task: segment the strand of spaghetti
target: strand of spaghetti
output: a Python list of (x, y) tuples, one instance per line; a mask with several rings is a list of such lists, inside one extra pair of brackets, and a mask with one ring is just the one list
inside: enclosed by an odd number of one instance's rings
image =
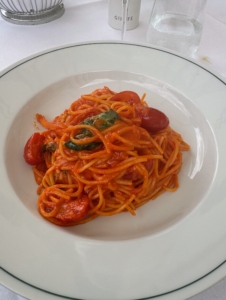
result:
[[(60, 207), (59, 203), (63, 201), (59, 200), (58, 203), (53, 203), (47, 200), (49, 198), (48, 193), (49, 192), (47, 189), (43, 191), (38, 200), (38, 208), (42, 215), (46, 217), (50, 217), (55, 216), (59, 211)], [(48, 210), (47, 212), (44, 207), (46, 202), (48, 203), (48, 206), (51, 206), (52, 210)], [(56, 194), (58, 194), (57, 192)], [(41, 201), (42, 199), (42, 203)]]
[(83, 160), (88, 160), (98, 157), (104, 157), (108, 158), (109, 156), (109, 152), (108, 154), (106, 150), (100, 150), (100, 151), (92, 153), (88, 152), (90, 153), (83, 153), (84, 151), (83, 152), (79, 152), (78, 155), (79, 158)]
[(163, 175), (165, 176), (162, 176), (163, 178), (168, 176), (172, 174), (175, 175), (178, 173), (179, 173), (181, 166), (181, 164), (178, 164), (173, 167), (169, 169), (170, 170)]
[(84, 164), (83, 167), (80, 168), (76, 171), (79, 173), (80, 173), (87, 169), (94, 164), (99, 161), (99, 158), (96, 158), (92, 160), (91, 161)]
[(162, 171), (160, 175), (160, 177), (163, 177), (166, 173), (167, 171), (174, 162), (178, 154), (179, 150), (179, 143), (178, 141), (174, 139), (174, 149), (171, 154)]
[(191, 148), (190, 147), (187, 143), (182, 140), (180, 144), (180, 150), (183, 151), (187, 151)]
[(130, 133), (133, 132), (140, 136), (140, 132), (138, 127), (133, 125), (130, 126), (126, 125), (128, 126), (123, 126), (123, 127), (118, 129), (117, 133), (120, 135), (122, 135), (126, 133)]
[(82, 139), (78, 139), (74, 138), (75, 135), (73, 130), (70, 134), (70, 140), (74, 143), (80, 145), (85, 145), (91, 143), (92, 143), (98, 140), (98, 137), (97, 136), (87, 137), (86, 137)]
[(137, 152), (138, 151), (127, 151), (127, 153), (129, 156), (138, 157), (139, 156)]
[(38, 175), (34, 173), (34, 177), (37, 184), (40, 185), (42, 182), (43, 177), (37, 176)]
[(156, 149), (151, 148), (149, 149), (152, 155), (161, 155), (162, 157), (158, 159), (163, 163), (164, 165), (167, 161), (167, 159), (163, 157), (163, 154), (159, 154), (159, 151)]
[(45, 128), (51, 130), (62, 129), (66, 127), (66, 125), (62, 123), (60, 124), (55, 124), (51, 122), (48, 122), (45, 117), (37, 113), (36, 116), (37, 121)]
[(52, 217), (54, 216), (59, 212), (60, 208), (58, 205), (55, 205), (55, 208), (51, 211), (46, 212), (44, 203), (43, 202), (39, 202), (38, 205), (38, 209), (42, 216), (46, 218)]
[(121, 203), (125, 203), (125, 196), (121, 191), (117, 190), (118, 191), (115, 191), (113, 196), (115, 196), (110, 198), (113, 200), (113, 197), (116, 202), (120, 202), (121, 200)]
[(158, 160), (154, 160), (153, 164), (154, 162), (154, 170), (155, 176), (156, 178), (160, 178), (159, 169), (159, 161)]
[(43, 178), (43, 185), (45, 185), (44, 182), (48, 185), (51, 186), (55, 184), (55, 182), (53, 172), (55, 169), (55, 167), (53, 166), (47, 170), (44, 177)]
[(51, 186), (52, 185), (50, 181), (49, 176), (45, 175), (42, 180), (42, 184), (44, 188), (47, 188)]
[[(87, 184), (84, 188), (84, 190), (87, 194), (89, 198), (89, 199), (93, 200), (98, 198), (99, 194), (98, 196), (98, 191), (97, 186), (89, 186)], [(87, 187), (87, 191), (86, 189)]]
[[(120, 206), (125, 204), (125, 202), (129, 199), (128, 197), (123, 199), (124, 200), (120, 199), (119, 199), (113, 196), (114, 197), (112, 197), (106, 201), (107, 203), (107, 208), (111, 210), (111, 208), (116, 208), (116, 209), (120, 207)], [(134, 199), (128, 206), (128, 207), (130, 211), (134, 211), (135, 209), (135, 205), (133, 203)], [(129, 198), (131, 195), (130, 193)]]
[(41, 171), (37, 170), (37, 168), (36, 167), (32, 167), (32, 169), (35, 175), (36, 175), (41, 178), (43, 178), (43, 177), (45, 173)]
[(109, 93), (110, 94), (104, 94), (99, 96), (100, 99), (106, 100), (113, 95)]
[(105, 100), (100, 99), (102, 98), (97, 98), (96, 96), (84, 95), (82, 95), (82, 99), (96, 101), (94, 102), (105, 104)]
[(118, 185), (116, 181), (114, 182), (110, 181), (109, 180), (108, 185), (109, 190), (114, 191), (116, 191), (118, 187)]
[(147, 159), (142, 157), (137, 158), (135, 157), (131, 157), (133, 158), (129, 158), (122, 162), (117, 165), (119, 166), (109, 169), (99, 169), (94, 167), (90, 167), (90, 170), (93, 172), (100, 174), (109, 174), (121, 171), (121, 170), (126, 169), (131, 166), (138, 163), (147, 161)]
[(132, 181), (126, 180), (116, 180), (116, 183), (120, 185), (127, 185), (132, 186)]
[(101, 95), (107, 93), (111, 94), (111, 96), (117, 93), (113, 91), (107, 86), (102, 87), (104, 88), (99, 88), (95, 90), (91, 93), (91, 95), (96, 94)]
[[(121, 116), (123, 114), (125, 118), (125, 114), (127, 117), (127, 115), (131, 115), (133, 117), (137, 116), (135, 115), (135, 111), (134, 108), (128, 105), (124, 105), (116, 109), (117, 113)], [(114, 104), (112, 104), (112, 106), (111, 106), (114, 110), (113, 106), (114, 107)]]
[[(178, 177), (177, 176), (173, 176), (172, 178), (172, 182), (168, 184), (170, 185), (168, 186), (163, 186), (163, 189), (170, 192), (173, 192), (177, 190), (179, 186), (178, 179)], [(173, 187), (170, 186), (174, 185), (173, 186)]]
[(70, 185), (71, 185), (73, 180), (72, 179), (71, 175), (68, 171), (66, 175), (69, 186)]
[(164, 157), (162, 155), (158, 154), (148, 154), (146, 155), (142, 155), (143, 158), (147, 158), (148, 160), (151, 159), (161, 159)]
[(144, 189), (146, 194), (146, 189), (148, 182), (148, 172), (146, 168), (145, 168), (143, 164), (139, 163), (141, 164), (137, 164), (136, 167), (136, 168), (141, 175), (143, 176), (143, 180), (142, 189)]
[(136, 118), (133, 118), (129, 119), (125, 117), (121, 116), (120, 115), (121, 121), (122, 121), (126, 124), (132, 126), (130, 125), (135, 125), (139, 126), (140, 124), (140, 119)]
[[(134, 217), (136, 214), (134, 205), (131, 203), (129, 204), (131, 205), (127, 205), (126, 208)], [(108, 207), (111, 208), (117, 208), (121, 206), (114, 204), (113, 204), (108, 203)]]
[(143, 102), (146, 96), (146, 93), (144, 93), (141, 98), (141, 102)]
[(46, 173), (44, 177), (43, 176), (43, 180), (44, 180), (51, 186), (55, 184), (55, 181), (53, 172), (55, 169), (55, 167), (51, 167)]
[(55, 166), (51, 166), (46, 172), (46, 175), (50, 175), (48, 174), (52, 173), (53, 170), (55, 170)]
[(152, 143), (156, 148), (159, 152), (161, 154), (165, 153), (164, 152), (164, 151), (160, 146), (155, 140), (156, 139), (154, 139), (150, 136), (151, 141)]
[(133, 121), (134, 120), (125, 118), (122, 116), (120, 116), (121, 121), (126, 124), (129, 125), (133, 125)]
[(78, 183), (77, 185), (73, 184), (56, 184), (55, 187), (59, 189), (63, 189), (70, 188), (75, 189), (77, 190), (73, 192), (69, 192), (61, 191), (64, 192), (67, 196), (72, 197), (77, 197), (81, 195), (83, 190), (83, 184), (79, 182)]
[(132, 202), (135, 197), (135, 195), (131, 195), (129, 199), (126, 201), (124, 205), (123, 205), (117, 209), (112, 211), (106, 212), (99, 211), (95, 212), (99, 215), (106, 216), (111, 216), (117, 214), (122, 211)]
[(88, 184), (92, 186), (93, 185), (101, 184), (105, 184), (108, 183), (108, 179), (100, 180), (87, 180), (83, 178), (83, 177), (78, 174), (80, 173), (74, 173), (78, 180), (85, 184)]
[(108, 103), (104, 104), (100, 104), (98, 108), (102, 111), (100, 112), (102, 112), (106, 111), (110, 109), (109, 105), (106, 104)]
[(161, 188), (160, 188), (156, 189), (156, 191), (151, 195), (151, 199), (154, 200), (159, 197), (159, 196), (165, 192), (165, 189)]
[(137, 142), (136, 144), (137, 141), (135, 141), (133, 142), (120, 136), (118, 133), (114, 132), (112, 133), (112, 137), (113, 137), (118, 140), (122, 142), (123, 144), (128, 145), (135, 147), (137, 146)]
[(139, 140), (139, 144), (141, 147), (141, 145), (145, 147), (146, 148), (150, 145), (150, 141), (144, 140)]
[(107, 136), (107, 133), (112, 132), (114, 132), (120, 129), (120, 128), (124, 128), (125, 126), (125, 124), (123, 122), (119, 121), (117, 122), (113, 125), (107, 128), (102, 131), (102, 135)]
[(154, 140), (155, 140), (164, 151), (165, 153), (166, 143), (166, 138), (167, 138), (166, 134), (167, 133), (163, 134), (157, 137), (157, 135)]
[(97, 185), (99, 196), (99, 203), (94, 207), (90, 210), (89, 209), (89, 214), (91, 214), (98, 211), (102, 206), (104, 206), (105, 199), (104, 198), (102, 189), (100, 185)]
[[(109, 99), (109, 103), (110, 103), (112, 109), (117, 110), (118, 107), (125, 107), (129, 106), (129, 105), (122, 101), (117, 101), (115, 102), (110, 100), (112, 99)], [(132, 108), (134, 109), (133, 106)]]
[(157, 178), (153, 176), (154, 177), (149, 178), (149, 183), (150, 189), (146, 196), (144, 196), (142, 197), (142, 201), (137, 206), (139, 207), (143, 205), (149, 201), (150, 200), (155, 200), (158, 196), (159, 195), (164, 192), (163, 185), (167, 185), (171, 177), (172, 176), (163, 179), (161, 180), (157, 180)]
[(87, 164), (92, 161), (93, 161), (97, 162), (95, 164), (96, 167), (104, 168), (108, 168), (109, 164), (108, 165), (109, 157), (108, 155), (107, 157), (106, 156), (99, 158), (100, 159), (96, 158), (90, 160), (84, 159), (86, 160), (82, 160), (83, 165)]
[(47, 194), (47, 196), (53, 194), (60, 198), (64, 199), (65, 200), (70, 200), (70, 197), (66, 192), (55, 186), (52, 186), (44, 190), (46, 196)]
[(112, 144), (109, 143), (109, 149), (112, 151), (129, 151), (134, 150), (134, 147), (132, 146), (119, 146)]
[[(92, 180), (94, 179), (98, 181), (103, 181), (108, 180), (106, 181), (110, 182), (110, 180), (115, 180), (119, 177), (121, 177), (120, 175), (122, 174), (119, 172), (114, 172), (116, 173), (108, 174), (100, 174), (92, 173), (92, 175), (93, 179)], [(89, 171), (91, 171), (90, 169)]]
[[(58, 203), (60, 199), (55, 197), (56, 196), (50, 195), (48, 197), (51, 201), (50, 202), (58, 204), (56, 203)], [(48, 201), (47, 200), (47, 202), (48, 202)]]
[(83, 104), (80, 106), (76, 110), (70, 109), (67, 113), (67, 115), (73, 116), (73, 117), (78, 115), (82, 113), (88, 109), (90, 109), (94, 107), (92, 106), (87, 104)]
[(44, 187), (42, 183), (40, 184), (39, 185), (37, 189), (37, 194), (39, 195), (43, 192), (41, 191), (45, 188)]
[[(118, 188), (118, 192), (122, 193), (123, 201), (124, 203), (125, 199), (124, 200), (125, 195), (128, 196), (132, 195), (131, 194), (131, 191), (134, 191), (134, 187), (129, 187), (129, 190), (128, 188), (127, 190), (128, 186), (127, 187), (125, 186), (119, 186)], [(118, 193), (117, 196), (118, 198)], [(134, 192), (133, 194), (135, 194)]]

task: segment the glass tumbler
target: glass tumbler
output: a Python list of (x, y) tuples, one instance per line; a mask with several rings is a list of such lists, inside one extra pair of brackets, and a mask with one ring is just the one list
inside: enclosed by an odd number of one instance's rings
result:
[(152, 11), (147, 33), (147, 41), (152, 44), (159, 46), (168, 48), (186, 55), (191, 56), (198, 48), (201, 38), (205, 12), (205, 8), (207, 0), (155, 0)]

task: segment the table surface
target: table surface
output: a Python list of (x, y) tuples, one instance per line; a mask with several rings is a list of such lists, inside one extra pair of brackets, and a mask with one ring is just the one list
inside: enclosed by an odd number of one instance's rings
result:
[[(41, 51), (58, 46), (72, 43), (97, 40), (121, 40), (121, 32), (112, 28), (108, 25), (108, 0), (64, 0), (65, 12), (63, 16), (56, 20), (46, 24), (31, 26), (15, 25), (5, 21), (0, 16), (0, 39), (1, 43), (0, 52), (0, 71), (1, 71), (20, 60)], [(191, 57), (199, 63), (209, 68), (226, 79), (226, 61), (225, 57), (226, 49), (226, 0), (209, 0), (207, 3), (204, 27), (201, 42), (197, 52)], [(140, 43), (146, 43), (146, 34), (151, 11), (154, 0), (142, 0), (141, 4), (140, 19), (139, 26), (135, 29), (126, 32), (125, 41), (130, 41)], [(188, 299), (190, 300), (226, 300), (226, 277), (213, 286), (206, 290)], [(18, 295), (1, 285), (0, 286), (0, 300), (25, 300), (22, 296)]]

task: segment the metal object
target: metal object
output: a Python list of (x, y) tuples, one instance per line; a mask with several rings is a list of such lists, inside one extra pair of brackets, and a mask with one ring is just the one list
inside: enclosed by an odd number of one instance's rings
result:
[(7, 21), (15, 24), (26, 25), (33, 25), (46, 23), (54, 20), (62, 16), (65, 10), (64, 7), (63, 0), (0, 0), (0, 10), (2, 18)]

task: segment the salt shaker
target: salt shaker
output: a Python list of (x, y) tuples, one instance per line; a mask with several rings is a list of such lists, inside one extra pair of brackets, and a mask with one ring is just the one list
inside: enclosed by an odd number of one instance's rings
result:
[[(122, 15), (123, 11), (122, 7), (123, 3), (123, 0), (109, 0), (108, 5), (108, 21), (109, 25), (115, 29), (121, 30), (122, 26)], [(131, 30), (136, 28), (139, 24), (140, 8), (141, 4), (141, 0), (127, 0), (128, 2), (127, 20), (126, 25), (126, 30)]]

